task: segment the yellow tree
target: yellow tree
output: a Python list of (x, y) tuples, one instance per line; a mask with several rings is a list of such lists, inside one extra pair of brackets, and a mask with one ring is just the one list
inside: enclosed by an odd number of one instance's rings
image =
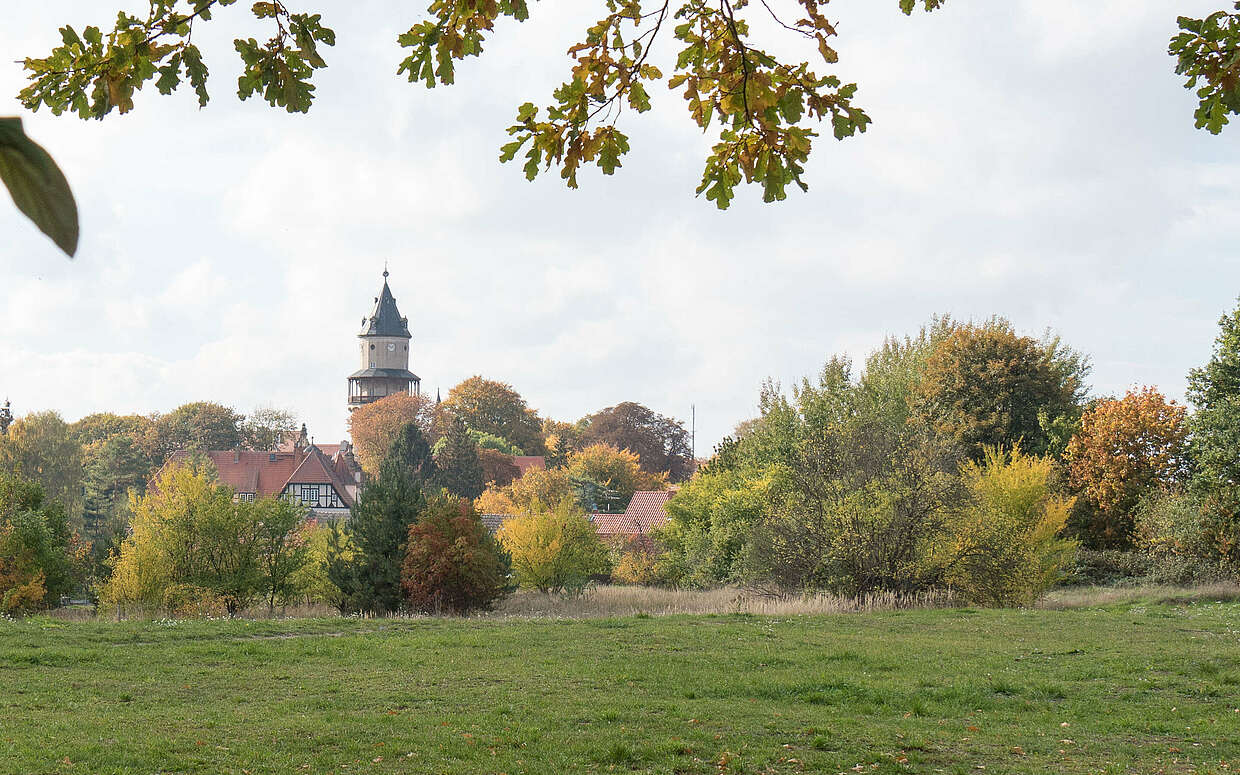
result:
[(664, 490), (668, 488), (667, 473), (651, 473), (641, 469), (638, 455), (626, 450), (621, 450), (611, 445), (599, 443), (590, 445), (569, 455), (566, 471), (570, 480), (589, 480), (614, 493), (619, 504), (627, 504), (635, 492), (641, 490)]
[(1129, 392), (1121, 399), (1104, 400), (1083, 414), (1079, 431), (1069, 442), (1066, 453), (1071, 484), (1098, 509), (1093, 524), (1089, 526), (1090, 537), (1101, 546), (1125, 547), (1131, 543), (1135, 510), (1140, 499), (1154, 488), (1171, 486), (1186, 474), (1186, 408), (1168, 400), (1156, 388), (1146, 386)]
[(583, 515), (571, 499), (564, 499), (552, 509), (539, 505), (533, 510), (505, 523), (497, 535), (501, 543), (511, 556), (513, 569), (519, 585), (545, 592), (579, 591), (588, 583), (592, 575), (606, 573), (608, 569), (608, 552), (589, 520)]
[(949, 582), (973, 601), (988, 605), (1029, 605), (1059, 579), (1075, 554), (1075, 542), (1058, 537), (1071, 511), (1073, 499), (1057, 496), (1053, 490), (1054, 463), (1048, 458), (1027, 455), (1016, 448), (1008, 455), (995, 446), (985, 448), (982, 462), (968, 462), (961, 471), (972, 502), (958, 514), (954, 527), (954, 540), (949, 553)]
[(533, 468), (504, 487), (490, 486), (475, 503), (475, 508), (481, 513), (501, 513), (505, 514), (528, 513), (553, 506), (566, 500), (573, 501), (575, 497), (575, 490), (567, 472), (562, 469), (541, 469)]
[(356, 457), (368, 474), (376, 475), (399, 430), (409, 422), (415, 423), (425, 436), (432, 423), (435, 408), (432, 402), (423, 397), (405, 394), (395, 394), (357, 408), (349, 415), (349, 429)]

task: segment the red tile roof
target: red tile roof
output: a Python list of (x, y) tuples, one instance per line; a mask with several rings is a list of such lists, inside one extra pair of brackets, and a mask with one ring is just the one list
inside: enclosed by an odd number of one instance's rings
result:
[(642, 491), (635, 493), (624, 514), (605, 514), (599, 513), (591, 515), (591, 520), (598, 534), (605, 536), (618, 535), (646, 535), (668, 523), (668, 516), (664, 507), (668, 499), (674, 494), (674, 490), (667, 491)]
[[(328, 458), (315, 447), (297, 452), (265, 452), (246, 450), (209, 451), (205, 453), (217, 469), (220, 482), (239, 492), (254, 493), (260, 497), (276, 495), (283, 492), (289, 484), (297, 483), (316, 484), (331, 484), (345, 503), (351, 507), (354, 502), (346, 485), (352, 483), (347, 475), (339, 470), (341, 466)], [(173, 464), (188, 458), (190, 453), (182, 450), (172, 453), (167, 464)]]

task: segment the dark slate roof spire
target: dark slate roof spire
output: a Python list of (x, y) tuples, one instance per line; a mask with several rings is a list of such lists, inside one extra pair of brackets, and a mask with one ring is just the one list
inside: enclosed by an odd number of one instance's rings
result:
[(387, 282), (388, 272), (386, 268), (383, 272), (384, 282), (379, 296), (375, 298), (375, 305), (371, 313), (363, 322), (363, 329), (360, 336), (390, 336), (412, 338), (409, 332), (407, 318), (402, 317), (397, 307), (396, 302)]

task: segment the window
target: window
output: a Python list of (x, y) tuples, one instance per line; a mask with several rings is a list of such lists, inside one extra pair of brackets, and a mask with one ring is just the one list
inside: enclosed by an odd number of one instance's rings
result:
[(344, 503), (331, 485), (327, 484), (290, 484), (286, 490), (286, 494), (310, 508), (346, 508)]
[(256, 499), (256, 493), (250, 492), (239, 492), (234, 494), (233, 502), (254, 503)]

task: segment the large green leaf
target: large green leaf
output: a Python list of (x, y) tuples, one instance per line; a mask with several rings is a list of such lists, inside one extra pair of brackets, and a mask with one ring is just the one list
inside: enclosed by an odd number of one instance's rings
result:
[(66, 178), (48, 153), (25, 135), (20, 118), (0, 118), (0, 180), (5, 184), (18, 208), (26, 215), (70, 257), (75, 254), (79, 238), (79, 224), (76, 204)]

